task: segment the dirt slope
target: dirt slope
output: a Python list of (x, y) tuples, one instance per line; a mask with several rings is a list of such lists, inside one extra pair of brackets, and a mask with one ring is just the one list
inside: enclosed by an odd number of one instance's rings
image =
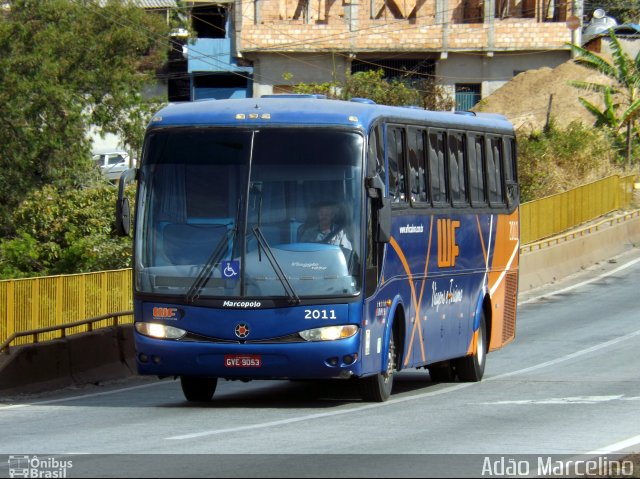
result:
[(594, 124), (594, 117), (579, 103), (578, 98), (583, 97), (600, 108), (603, 108), (602, 94), (579, 89), (569, 85), (569, 81), (575, 80), (601, 84), (612, 84), (608, 78), (596, 72), (576, 64), (571, 60), (553, 68), (546, 67), (521, 73), (479, 103), (473, 110), (505, 114), (511, 121), (516, 129), (539, 130), (545, 126), (551, 96), (551, 115), (558, 126), (564, 126), (577, 119), (586, 125)]

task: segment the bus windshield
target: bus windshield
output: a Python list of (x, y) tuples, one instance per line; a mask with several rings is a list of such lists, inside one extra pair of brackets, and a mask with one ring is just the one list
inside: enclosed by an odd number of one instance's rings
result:
[(360, 133), (333, 128), (309, 128), (271, 127), (258, 130), (208, 127), (173, 127), (148, 132), (140, 173), (135, 250), (135, 287), (138, 292), (177, 296), (191, 303), (200, 298), (283, 298), (291, 302), (310, 297), (340, 297), (357, 295), (360, 290), (361, 227), (363, 139)]

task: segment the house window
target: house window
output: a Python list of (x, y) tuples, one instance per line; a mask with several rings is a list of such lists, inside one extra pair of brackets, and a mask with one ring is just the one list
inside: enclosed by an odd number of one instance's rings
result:
[(191, 11), (192, 28), (196, 31), (198, 38), (226, 38), (227, 7), (218, 5), (206, 5), (202, 6), (194, 6)]

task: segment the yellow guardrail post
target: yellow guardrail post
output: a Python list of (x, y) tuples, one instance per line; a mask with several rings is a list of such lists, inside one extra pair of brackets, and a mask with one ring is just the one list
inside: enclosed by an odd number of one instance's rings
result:
[(6, 310), (7, 318), (7, 325), (6, 332), (7, 338), (16, 332), (15, 317), (15, 282), (11, 279), (7, 284), (7, 294), (6, 292), (7, 300)]

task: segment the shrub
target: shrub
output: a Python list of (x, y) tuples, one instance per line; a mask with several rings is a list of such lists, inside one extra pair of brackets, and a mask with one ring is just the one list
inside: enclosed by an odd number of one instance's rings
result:
[(87, 272), (129, 267), (131, 260), (131, 238), (116, 237), (114, 227), (115, 205), (118, 190), (109, 184), (97, 183), (91, 187), (77, 190), (66, 189), (62, 190), (49, 185), (31, 193), (12, 214), (12, 221), (16, 234), (0, 241), (0, 278), (7, 278)]
[(573, 122), (564, 130), (560, 129), (552, 122), (546, 130), (518, 135), (519, 162), (518, 167), (521, 187), (522, 201), (528, 201), (561, 192), (622, 171), (614, 165), (619, 161), (610, 135), (605, 130), (586, 127), (581, 122)]

